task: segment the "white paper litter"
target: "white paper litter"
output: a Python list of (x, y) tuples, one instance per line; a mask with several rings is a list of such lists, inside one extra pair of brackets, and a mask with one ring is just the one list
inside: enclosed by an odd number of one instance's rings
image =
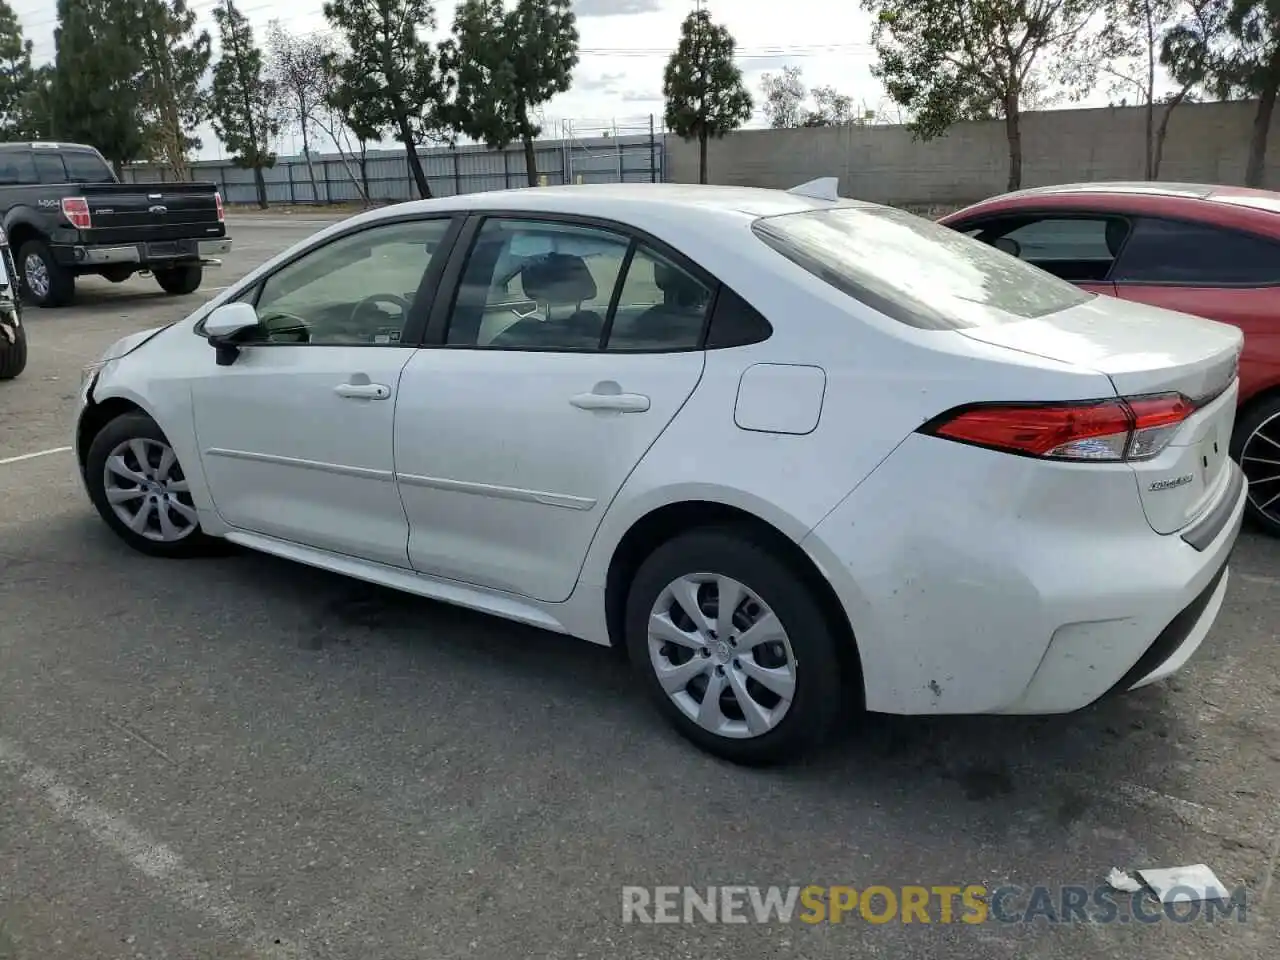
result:
[(1203, 863), (1179, 867), (1139, 870), (1137, 874), (1162, 903), (1203, 901), (1214, 899), (1227, 899), (1228, 892), (1210, 868)]
[(1133, 893), (1142, 889), (1142, 884), (1127, 873), (1118, 868), (1112, 867), (1107, 877), (1107, 883), (1114, 889), (1120, 892)]

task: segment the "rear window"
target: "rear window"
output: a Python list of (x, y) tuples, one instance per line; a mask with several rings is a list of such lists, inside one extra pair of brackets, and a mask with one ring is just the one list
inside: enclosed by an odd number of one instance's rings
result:
[(66, 168), (68, 179), (73, 182), (98, 183), (106, 183), (113, 182), (115, 178), (111, 170), (107, 165), (97, 154), (86, 151), (77, 150), (64, 152), (62, 158)]
[(760, 218), (752, 226), (758, 237), (784, 256), (846, 294), (900, 322), (923, 329), (957, 329), (1043, 316), (1083, 303), (1092, 297), (1069, 283), (955, 230), (893, 208), (853, 206)]

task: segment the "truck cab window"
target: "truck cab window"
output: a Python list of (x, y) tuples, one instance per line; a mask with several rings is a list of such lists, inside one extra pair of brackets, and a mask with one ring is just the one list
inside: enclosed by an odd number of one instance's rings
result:
[(105, 162), (96, 153), (80, 150), (69, 150), (62, 153), (62, 159), (66, 167), (67, 179), (73, 182), (94, 183), (107, 183), (114, 182), (116, 178)]
[(11, 150), (0, 152), (0, 184), (38, 184), (39, 180), (31, 153), (25, 150)]
[(32, 154), (38, 181), (43, 184), (67, 183), (67, 174), (61, 158), (57, 153), (47, 153), (37, 152)]

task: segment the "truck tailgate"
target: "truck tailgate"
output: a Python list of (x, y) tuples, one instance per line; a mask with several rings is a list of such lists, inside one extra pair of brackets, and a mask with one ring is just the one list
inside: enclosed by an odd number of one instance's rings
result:
[(127, 243), (192, 238), (198, 239), (223, 237), (226, 227), (221, 219), (216, 186), (212, 183), (156, 183), (152, 184), (84, 184), (80, 190), (88, 203), (92, 226), (86, 239), (94, 243)]

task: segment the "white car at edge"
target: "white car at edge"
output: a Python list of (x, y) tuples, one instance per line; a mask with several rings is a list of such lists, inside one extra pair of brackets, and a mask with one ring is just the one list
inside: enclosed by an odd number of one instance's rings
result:
[(1218, 616), (1245, 503), (1244, 478), (1226, 453), (1236, 404), (1239, 329), (1081, 291), (980, 242), (900, 211), (836, 198), (830, 181), (790, 191), (648, 184), (512, 190), (401, 204), (341, 221), (275, 257), (183, 321), (121, 340), (85, 372), (74, 440), (87, 492), (105, 521), (133, 547), (166, 557), (198, 554), (223, 540), (395, 588), (625, 649), (669, 721), (703, 748), (743, 763), (794, 757), (831, 731), (842, 705), (898, 714), (1063, 713), (1163, 677), (1185, 664)]

